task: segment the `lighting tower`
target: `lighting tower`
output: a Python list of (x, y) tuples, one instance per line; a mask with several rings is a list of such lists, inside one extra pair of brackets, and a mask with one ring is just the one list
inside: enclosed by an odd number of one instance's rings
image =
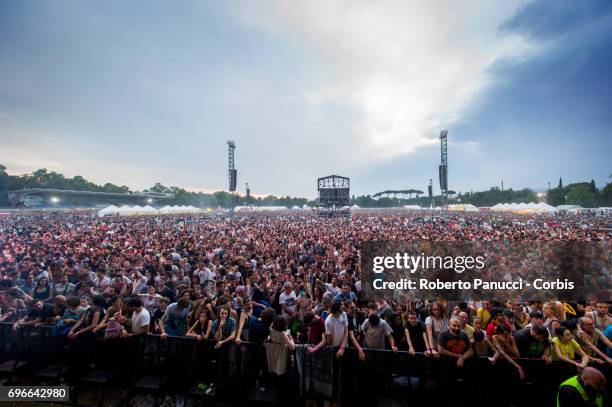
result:
[(448, 167), (447, 146), (447, 142), (448, 130), (442, 130), (439, 137), (441, 145), (441, 163), (439, 167), (439, 176), (440, 186), (444, 202), (443, 201), (443, 206), (446, 206), (448, 202)]
[(234, 151), (236, 147), (235, 142), (230, 140), (231, 141), (227, 141), (228, 149), (228, 174), (229, 188), (229, 192), (236, 192), (237, 172), (234, 165)]

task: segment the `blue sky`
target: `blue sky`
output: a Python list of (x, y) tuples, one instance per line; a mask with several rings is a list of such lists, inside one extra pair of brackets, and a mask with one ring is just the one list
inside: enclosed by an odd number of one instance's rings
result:
[(449, 130), (449, 186), (456, 191), (481, 190), (504, 181), (504, 186), (542, 188), (562, 176), (565, 183), (593, 179), (601, 187), (611, 174), (612, 76), (612, 1), (596, 1), (412, 2), (400, 1), (370, 2), (293, 2), (115, 1), (97, 2), (67, 1), (43, 2), (9, 0), (0, 3), (0, 161), (13, 173), (25, 173), (41, 167), (103, 183), (108, 181), (142, 190), (156, 182), (207, 191), (226, 189), (226, 139), (235, 140), (240, 191), (248, 181), (254, 193), (315, 196), (315, 178), (332, 173), (350, 176), (355, 194), (374, 193), (384, 189), (426, 188), (429, 178), (436, 178), (439, 153), (437, 135), (443, 127)]

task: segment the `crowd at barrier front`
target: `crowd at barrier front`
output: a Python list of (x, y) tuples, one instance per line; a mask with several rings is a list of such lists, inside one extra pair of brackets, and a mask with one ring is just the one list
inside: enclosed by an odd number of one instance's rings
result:
[[(453, 369), (431, 369), (428, 361), (412, 373), (421, 378), (435, 378), (444, 383), (459, 377), (466, 366), (485, 363), (487, 367), (501, 366), (520, 383), (532, 379), (523, 362), (527, 358), (558, 367), (557, 384), (590, 365), (605, 371), (611, 363), (612, 318), (608, 302), (595, 300), (565, 304), (558, 301), (513, 301), (505, 303), (486, 301), (450, 302), (385, 298), (369, 303), (361, 300), (360, 244), (367, 240), (592, 241), (608, 246), (612, 234), (606, 227), (609, 218), (578, 216), (471, 214), (437, 216), (426, 219), (419, 212), (369, 212), (349, 218), (322, 218), (301, 214), (254, 214), (227, 219), (206, 216), (114, 217), (99, 218), (81, 214), (12, 217), (0, 220), (0, 322), (10, 323), (12, 336), (31, 326), (49, 325), (49, 336), (74, 341), (93, 335), (110, 339), (127, 339), (156, 334), (162, 342), (178, 335), (213, 344), (212, 349), (239, 348), (244, 341), (261, 346), (253, 370), (258, 389), (264, 388), (271, 377), (282, 377), (288, 370), (288, 355), (297, 348), (302, 367), (321, 364), (337, 367), (338, 373), (347, 353), (366, 364), (368, 350), (388, 350), (390, 354), (453, 365)], [(327, 399), (338, 400), (340, 374), (319, 380)]]

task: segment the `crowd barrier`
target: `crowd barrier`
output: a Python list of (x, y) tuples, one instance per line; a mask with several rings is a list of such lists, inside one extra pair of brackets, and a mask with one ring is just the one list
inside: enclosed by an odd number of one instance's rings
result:
[[(316, 392), (306, 391), (304, 366), (300, 375), (300, 349), (290, 353), (287, 373), (280, 377), (259, 372), (267, 365), (264, 346), (247, 342), (229, 343), (216, 350), (213, 340), (198, 340), (194, 338), (169, 336), (164, 339), (155, 334), (126, 338), (107, 339), (93, 334), (72, 340), (54, 335), (51, 326), (25, 327), (15, 332), (7, 322), (0, 325), (0, 374), (6, 384), (25, 378), (34, 383), (54, 384), (67, 383), (75, 386), (74, 398), (81, 387), (89, 384), (149, 392), (157, 396), (180, 393), (190, 397), (225, 401), (237, 404), (255, 402), (288, 405), (303, 405), (306, 400), (320, 398)], [(347, 349), (343, 358), (333, 360), (333, 378), (313, 364), (308, 374), (323, 383), (333, 379), (333, 398), (337, 398), (341, 406), (375, 406), (385, 399), (412, 400), (418, 405), (483, 405), (495, 400), (495, 405), (553, 405), (559, 383), (577, 373), (574, 367), (564, 363), (546, 364), (543, 360), (517, 359), (525, 372), (526, 380), (520, 380), (514, 367), (500, 359), (494, 366), (485, 358), (468, 359), (463, 368), (457, 368), (454, 362), (446, 358), (435, 359), (402, 351), (364, 349), (365, 360), (361, 361), (355, 349)], [(597, 366), (610, 378), (609, 366)], [(267, 390), (257, 392), (255, 383)]]

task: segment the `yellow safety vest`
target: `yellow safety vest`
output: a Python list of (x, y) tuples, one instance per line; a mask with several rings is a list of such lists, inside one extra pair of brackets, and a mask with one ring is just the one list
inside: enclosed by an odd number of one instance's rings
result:
[[(559, 389), (564, 386), (570, 386), (576, 389), (581, 396), (584, 401), (592, 401), (586, 393), (580, 382), (578, 380), (578, 376), (573, 376), (560, 384)], [(595, 399), (595, 406), (599, 407), (603, 407), (603, 395), (597, 395)], [(559, 393), (557, 396), (557, 407), (560, 407), (559, 400)]]

